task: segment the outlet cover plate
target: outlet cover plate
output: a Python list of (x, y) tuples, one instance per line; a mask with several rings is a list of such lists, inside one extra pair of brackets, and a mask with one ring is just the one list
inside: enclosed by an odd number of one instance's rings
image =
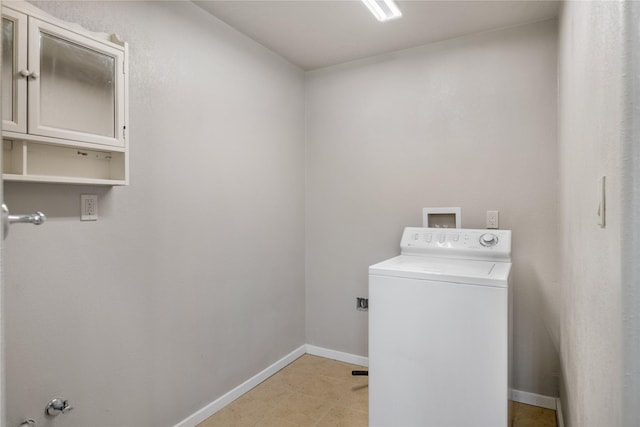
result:
[(499, 229), (499, 211), (495, 210), (496, 211), (487, 211), (486, 214), (486, 228), (489, 229)]
[(98, 218), (98, 196), (93, 194), (81, 194), (81, 213), (80, 217), (81, 221), (96, 221)]

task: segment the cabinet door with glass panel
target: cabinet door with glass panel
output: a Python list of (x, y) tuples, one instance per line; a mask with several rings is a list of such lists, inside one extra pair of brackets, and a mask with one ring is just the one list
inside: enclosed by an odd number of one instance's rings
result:
[(28, 133), (32, 134), (108, 145), (123, 146), (125, 129), (124, 118), (124, 52), (100, 41), (76, 34), (71, 31), (29, 16), (28, 85)]
[(15, 11), (11, 9), (4, 9), (2, 15), (2, 104), (3, 130), (24, 133), (27, 129), (27, 78), (19, 73), (28, 74), (27, 67), (27, 15)]
[(3, 92), (14, 95), (6, 99), (3, 95), (3, 130), (25, 132), (29, 135), (120, 147), (125, 146), (125, 84), (124, 69), (125, 51), (116, 44), (78, 32), (72, 27), (67, 28), (30, 16), (23, 16), (18, 12), (5, 7), (3, 11), (3, 69), (2, 78)]

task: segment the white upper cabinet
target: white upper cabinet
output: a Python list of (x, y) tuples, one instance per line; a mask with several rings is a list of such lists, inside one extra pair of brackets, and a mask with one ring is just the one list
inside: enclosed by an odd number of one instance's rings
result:
[[(15, 162), (10, 164), (4, 159), (5, 179), (13, 180), (81, 183), (126, 184), (128, 180), (128, 147), (127, 134), (128, 82), (126, 64), (129, 47), (115, 36), (91, 32), (53, 17), (24, 1), (5, 1), (2, 5), (2, 80), (3, 147), (6, 155)], [(68, 158), (75, 151), (80, 158)]]

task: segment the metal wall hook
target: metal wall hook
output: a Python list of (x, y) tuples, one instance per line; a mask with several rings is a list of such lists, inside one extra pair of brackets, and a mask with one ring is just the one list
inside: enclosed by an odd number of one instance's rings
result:
[(62, 413), (66, 413), (74, 409), (70, 406), (68, 401), (61, 398), (53, 398), (47, 405), (45, 409), (45, 413), (50, 416), (56, 416)]
[(46, 217), (43, 213), (38, 211), (33, 214), (17, 215), (8, 215), (9, 224), (20, 223), (30, 223), (35, 225), (39, 225), (45, 222)]
[(35, 225), (39, 225), (45, 222), (46, 218), (45, 214), (39, 211), (33, 214), (19, 215), (11, 215), (6, 204), (2, 203), (1, 207), (2, 213), (2, 220), (4, 232), (4, 237), (8, 236), (9, 229), (9, 225), (17, 223), (30, 223)]

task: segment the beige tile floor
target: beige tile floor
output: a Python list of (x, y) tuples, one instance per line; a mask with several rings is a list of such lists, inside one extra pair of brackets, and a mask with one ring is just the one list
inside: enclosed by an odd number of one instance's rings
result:
[(556, 411), (535, 406), (528, 405), (515, 402), (511, 402), (512, 406), (512, 427), (557, 427), (556, 418)]
[[(202, 423), (197, 427), (269, 427), (311, 426), (318, 427), (333, 426), (356, 427), (368, 425), (368, 377), (351, 377), (351, 371), (362, 367), (311, 355), (304, 355)], [(555, 411), (517, 403), (513, 403), (513, 427), (556, 427)]]

